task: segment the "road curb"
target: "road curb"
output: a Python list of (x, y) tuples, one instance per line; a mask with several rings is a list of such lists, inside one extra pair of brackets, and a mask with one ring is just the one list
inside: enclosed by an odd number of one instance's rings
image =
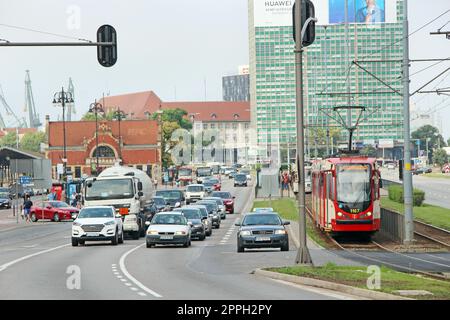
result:
[(264, 270), (260, 269), (256, 269), (254, 273), (256, 275), (272, 279), (285, 281), (290, 282), (296, 284), (319, 288), (326, 289), (343, 293), (349, 294), (355, 296), (366, 298), (374, 300), (414, 300), (416, 299), (407, 298), (385, 293), (367, 290), (346, 285), (315, 279), (296, 276), (278, 273)]
[(250, 196), (247, 201), (243, 209), (241, 214), (243, 214), (249, 212), (252, 206), (255, 199), (255, 191), (254, 186), (252, 183), (251, 189)]

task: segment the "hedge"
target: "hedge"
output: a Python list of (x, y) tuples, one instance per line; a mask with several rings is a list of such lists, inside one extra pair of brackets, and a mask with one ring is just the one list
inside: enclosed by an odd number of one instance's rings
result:
[[(399, 185), (391, 185), (388, 190), (389, 194), (389, 199), (396, 202), (400, 203), (404, 203), (403, 188), (403, 186)], [(413, 191), (413, 205), (416, 206), (422, 206), (423, 203), (425, 199), (425, 192), (421, 190), (415, 189)]]

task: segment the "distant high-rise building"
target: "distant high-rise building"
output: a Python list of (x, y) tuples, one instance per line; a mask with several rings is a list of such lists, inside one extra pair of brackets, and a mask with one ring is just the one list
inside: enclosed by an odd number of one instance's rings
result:
[[(304, 65), (305, 113), (306, 135), (313, 135), (316, 127), (340, 126), (327, 115), (339, 118), (333, 111), (333, 107), (348, 106), (362, 106), (367, 109), (353, 139), (363, 142), (384, 139), (403, 140), (402, 72), (403, 0), (378, 0), (371, 16), (363, 17), (368, 12), (366, 1), (326, 0), (312, 0), (317, 18), (315, 43), (305, 49), (303, 57)], [(257, 129), (258, 145), (295, 143), (296, 135), (296, 121), (295, 62), (292, 23), (292, 7), (295, 1), (249, 0), (250, 90), (251, 94), (252, 124)], [(351, 117), (353, 124), (357, 119), (357, 112), (353, 111)], [(346, 112), (342, 115), (345, 122), (350, 123)], [(346, 136), (346, 130), (342, 128), (343, 140)]]
[(240, 66), (238, 75), (227, 76), (223, 77), (222, 81), (223, 85), (223, 101), (230, 101), (234, 102), (241, 101), (250, 101), (250, 83), (249, 66)]

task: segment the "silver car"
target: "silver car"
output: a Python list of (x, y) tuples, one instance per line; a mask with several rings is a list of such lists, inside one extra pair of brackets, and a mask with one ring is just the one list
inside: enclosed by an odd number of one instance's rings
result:
[(146, 247), (150, 248), (158, 244), (178, 244), (188, 248), (191, 244), (191, 229), (192, 223), (187, 220), (181, 212), (175, 212), (165, 212), (157, 213), (153, 218), (151, 222), (147, 221), (148, 228), (146, 234)]

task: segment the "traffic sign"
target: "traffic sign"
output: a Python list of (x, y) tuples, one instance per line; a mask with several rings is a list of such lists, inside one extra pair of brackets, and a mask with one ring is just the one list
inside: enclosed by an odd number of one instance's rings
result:
[(28, 176), (23, 176), (19, 177), (19, 184), (22, 185), (27, 185), (32, 184), (32, 178)]

